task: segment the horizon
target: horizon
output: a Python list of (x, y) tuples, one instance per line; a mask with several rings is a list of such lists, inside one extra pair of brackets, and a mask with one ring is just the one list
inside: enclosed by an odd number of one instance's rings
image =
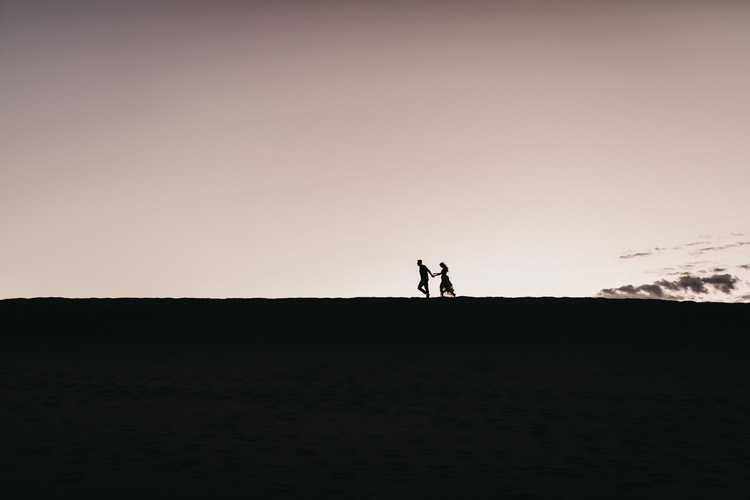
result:
[[(390, 300), (399, 301), (441, 300), (439, 296), (428, 298), (412, 296), (351, 296), (347, 297), (329, 296), (279, 297), (212, 297), (190, 296), (74, 296), (35, 296), (33, 297), (16, 297), (0, 298), (0, 302), (23, 301), (185, 301), (214, 301), (218, 302), (247, 301), (348, 301), (366, 300), (386, 301)], [(748, 304), (748, 302), (735, 301), (682, 299), (660, 299), (644, 296), (632, 296), (618, 295), (608, 296), (603, 294), (589, 297), (541, 296), (517, 296), (513, 297), (499, 296), (467, 296), (445, 297), (446, 302), (455, 299), (462, 301), (508, 301), (512, 302), (547, 301), (563, 302), (568, 301), (576, 302), (589, 301), (604, 302), (619, 301), (642, 302), (655, 302), (689, 304)]]
[[(417, 259), (434, 271), (445, 261), (458, 297), (640, 298), (703, 302), (750, 302), (749, 154), (744, 131), (750, 129), (750, 67), (744, 63), (750, 40), (750, 4), (721, 0), (632, 2), (587, 0), (390, 2), (192, 2), (188, 5), (143, 0), (34, 2), (11, 0), (0, 4), (0, 132), (0, 230), (0, 298), (419, 298)], [(429, 280), (433, 297), (439, 297), (439, 279)]]

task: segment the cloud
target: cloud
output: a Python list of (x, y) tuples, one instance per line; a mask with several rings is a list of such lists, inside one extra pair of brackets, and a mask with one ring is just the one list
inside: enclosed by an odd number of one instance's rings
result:
[[(696, 256), (706, 253), (716, 252), (739, 247), (750, 245), (750, 241), (741, 241), (735, 240), (729, 243), (724, 243), (726, 236), (721, 236), (713, 237), (703, 236), (700, 240), (694, 241), (681, 245), (662, 247), (653, 247), (653, 249), (642, 251), (632, 252), (621, 255), (619, 259), (627, 259), (650, 256), (659, 253), (677, 251), (701, 245), (703, 248), (694, 249), (688, 254)], [(731, 237), (736, 238), (745, 237), (746, 235), (742, 233), (730, 233)]]
[(722, 293), (729, 294), (736, 289), (737, 285), (740, 281), (738, 277), (727, 274), (716, 274), (712, 276), (701, 278), (703, 282), (713, 287)]
[(707, 293), (708, 290), (701, 278), (689, 275), (684, 275), (675, 281), (661, 280), (657, 282), (657, 284), (673, 291), (690, 291), (697, 294)]
[(727, 249), (740, 247), (750, 245), (750, 241), (738, 241), (738, 242), (727, 244), (722, 245), (705, 247), (691, 252), (691, 255), (700, 255), (704, 253), (726, 250)]
[(643, 270), (638, 282), (617, 287), (601, 289), (596, 295), (607, 297), (618, 297), (649, 298), (669, 300), (697, 300), (748, 301), (748, 290), (750, 282), (740, 280), (734, 273), (746, 280), (750, 265), (746, 258), (750, 241), (746, 233), (735, 232), (715, 235), (700, 235), (685, 244), (666, 246), (655, 246), (638, 249), (627, 249), (620, 253), (619, 259), (624, 260), (631, 259), (627, 266), (637, 266), (642, 262), (668, 263), (672, 265)]
[(597, 295), (602, 297), (611, 298), (648, 298), (672, 300), (678, 300), (679, 297), (669, 294), (665, 294), (664, 290), (659, 284), (645, 284), (639, 286), (629, 285), (625, 285), (615, 288), (609, 288), (600, 290)]
[(653, 255), (653, 252), (639, 252), (635, 253), (622, 255), (618, 258), (623, 259), (629, 259), (633, 258), (642, 257)]
[(691, 275), (684, 275), (673, 281), (663, 279), (650, 284), (635, 285), (626, 285), (615, 288), (609, 288), (600, 290), (597, 295), (610, 298), (651, 298), (669, 300), (677, 300), (688, 299), (698, 295), (705, 295), (714, 290), (728, 295), (735, 291), (740, 280), (735, 276), (728, 274), (716, 274), (709, 276), (702, 277)]

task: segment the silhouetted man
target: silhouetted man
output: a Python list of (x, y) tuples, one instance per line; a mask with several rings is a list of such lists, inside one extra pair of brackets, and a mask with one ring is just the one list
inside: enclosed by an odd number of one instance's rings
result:
[(430, 276), (434, 277), (435, 275), (423, 264), (421, 259), (417, 261), (418, 268), (419, 266), (420, 280), (417, 289), (426, 295), (426, 299), (430, 297), (429, 291), (428, 282)]

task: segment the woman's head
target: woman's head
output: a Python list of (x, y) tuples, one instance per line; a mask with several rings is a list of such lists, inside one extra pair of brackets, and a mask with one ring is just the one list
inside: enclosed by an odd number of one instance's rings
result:
[(441, 264), (439, 264), (441, 268), (445, 269), (447, 271), (448, 269), (446, 265), (442, 262), (439, 263)]

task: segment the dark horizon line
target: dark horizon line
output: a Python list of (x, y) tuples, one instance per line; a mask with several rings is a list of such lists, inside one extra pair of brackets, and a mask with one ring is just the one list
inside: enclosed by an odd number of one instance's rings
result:
[(0, 302), (9, 301), (64, 300), (68, 301), (99, 300), (105, 301), (116, 300), (166, 300), (232, 301), (245, 300), (250, 301), (254, 300), (261, 301), (280, 301), (349, 300), (403, 300), (426, 301), (444, 300), (449, 301), (453, 299), (464, 300), (538, 300), (599, 301), (634, 301), (696, 303), (741, 304), (749, 304), (745, 302), (732, 302), (705, 300), (681, 299), (670, 299), (650, 297), (641, 297), (579, 296), (553, 296), (549, 295), (537, 296), (478, 296), (462, 295), (455, 297), (433, 297), (429, 299), (415, 296), (355, 296), (351, 297), (333, 296), (308, 297), (304, 296), (274, 297), (215, 297), (193, 296), (89, 296), (85, 297), (65, 296), (50, 296), (12, 297), (0, 298)]

